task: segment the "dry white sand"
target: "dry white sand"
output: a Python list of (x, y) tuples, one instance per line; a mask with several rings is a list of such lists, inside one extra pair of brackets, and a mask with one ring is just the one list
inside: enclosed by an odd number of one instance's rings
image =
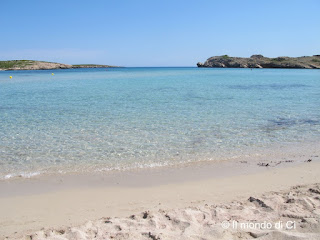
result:
[[(30, 189), (30, 193), (17, 194), (13, 193), (0, 196), (0, 237), (19, 238), (45, 239), (91, 239), (95, 237), (100, 239), (242, 239), (260, 237), (260, 239), (320, 239), (319, 231), (319, 185), (313, 185), (320, 182), (320, 163), (313, 161), (285, 168), (273, 168), (265, 167), (266, 171), (255, 173), (243, 173), (239, 175), (220, 177), (213, 177), (189, 181), (180, 181), (158, 185), (124, 186), (111, 185), (94, 187), (92, 183), (85, 186), (78, 185), (71, 188), (56, 189), (40, 192), (32, 190), (32, 186), (38, 188), (37, 181), (31, 181), (25, 189)], [(262, 222), (267, 221), (273, 224), (279, 221), (295, 221), (297, 229), (266, 230), (250, 229), (245, 231), (230, 228), (225, 230), (220, 226), (223, 220), (243, 222), (250, 221)], [(8, 186), (14, 190), (15, 183), (9, 182)], [(291, 186), (306, 185), (305, 187), (299, 187), (289, 190)], [(278, 193), (269, 193), (274, 190)]]
[(218, 205), (208, 205), (171, 210), (147, 211), (137, 215), (132, 215), (126, 218), (105, 218), (94, 221), (89, 221), (82, 226), (76, 227), (42, 230), (25, 237), (33, 240), (44, 239), (145, 239), (153, 240), (168, 239), (256, 239), (320, 239), (320, 184), (314, 184), (312, 185), (298, 186), (294, 187), (287, 191), (275, 192), (269, 193), (258, 198), (251, 197), (246, 201), (234, 201), (230, 203)]

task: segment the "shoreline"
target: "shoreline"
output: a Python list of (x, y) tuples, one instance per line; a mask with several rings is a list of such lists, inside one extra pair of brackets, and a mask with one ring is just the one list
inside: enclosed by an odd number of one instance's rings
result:
[(164, 209), (178, 209), (208, 204), (217, 204), (238, 199), (244, 200), (248, 195), (261, 194), (270, 191), (279, 191), (296, 185), (320, 183), (319, 171), (320, 167), (319, 157), (310, 162), (303, 161), (297, 162), (283, 162), (279, 165), (266, 167), (241, 163), (227, 162), (216, 164), (206, 164), (179, 168), (146, 170), (105, 174), (54, 176), (43, 178), (28, 179), (0, 182), (0, 213), (1, 237), (16, 238), (26, 234), (30, 234), (43, 228), (47, 229), (81, 225), (90, 220), (94, 220), (106, 217), (127, 217), (132, 214), (138, 214), (144, 211)]
[[(81, 239), (80, 234), (86, 234), (88, 223), (99, 229), (101, 224), (101, 219), (113, 219), (113, 221), (127, 222), (130, 215), (141, 216), (144, 212), (157, 213), (163, 211), (172, 213), (190, 211), (187, 209), (200, 208), (206, 205), (223, 206), (231, 206), (233, 201), (240, 201), (245, 205), (250, 197), (258, 199), (264, 194), (276, 191), (276, 199), (285, 191), (294, 186), (316, 184), (320, 184), (320, 157), (319, 140), (308, 142), (300, 142), (290, 143), (284, 142), (280, 145), (276, 143), (267, 147), (248, 151), (240, 150), (236, 157), (220, 161), (202, 161), (172, 166), (119, 171), (114, 171), (42, 175), (31, 178), (14, 178), (0, 181), (0, 239), (20, 239), (32, 235), (32, 239), (43, 239), (58, 234), (60, 230), (66, 234), (70, 234), (71, 229), (79, 229), (80, 235), (74, 239)], [(128, 238), (120, 237), (117, 239), (128, 239), (136, 233), (127, 228)], [(110, 234), (123, 234), (123, 232), (108, 230)], [(203, 225), (199, 225), (197, 230), (202, 231)], [(109, 226), (116, 229), (118, 224)], [(263, 215), (259, 215), (259, 219), (264, 220)], [(153, 229), (152, 225), (144, 229)], [(137, 232), (142, 231), (137, 225)], [(171, 231), (167, 234), (177, 234)], [(52, 233), (45, 236), (48, 231)], [(142, 237), (136, 239), (147, 239)]]
[(171, 184), (182, 184), (186, 182), (191, 182), (204, 181), (212, 179), (221, 179), (244, 175), (258, 174), (278, 169), (285, 169), (293, 167), (298, 167), (307, 163), (320, 163), (320, 156), (310, 156), (303, 160), (292, 160), (264, 161), (249, 162), (245, 160), (238, 159), (233, 161), (211, 162), (210, 161), (171, 166), (152, 168), (134, 169), (122, 171), (96, 172), (80, 173), (72, 173), (64, 174), (35, 176), (31, 178), (18, 178), (3, 180), (0, 181), (0, 198), (4, 197), (27, 196), (38, 194), (44, 194), (59, 191), (87, 188), (87, 189), (100, 187), (101, 188), (117, 187), (122, 188), (141, 188), (156, 187)]
[[(251, 148), (234, 151), (228, 155), (216, 155), (209, 160), (205, 159), (199, 159), (198, 161), (166, 162), (150, 162), (151, 166), (148, 165), (111, 168), (107, 165), (84, 165), (79, 169), (84, 169), (84, 171), (72, 171), (74, 167), (66, 165), (66, 166), (51, 167), (47, 169), (37, 169), (30, 171), (22, 171), (2, 173), (0, 176), (0, 189), (4, 182), (22, 182), (30, 180), (35, 181), (44, 181), (57, 178), (68, 179), (86, 178), (89, 179), (99, 176), (103, 177), (106, 176), (112, 177), (142, 174), (144, 176), (155, 174), (164, 174), (176, 171), (174, 175), (189, 176), (188, 179), (197, 180), (206, 177), (218, 176), (220, 175), (225, 176), (225, 172), (232, 172), (232, 174), (242, 173), (245, 168), (252, 172), (257, 171), (264, 167), (274, 167), (291, 166), (302, 163), (310, 159), (314, 161), (320, 160), (319, 144), (319, 140), (314, 141), (284, 143), (280, 145), (275, 143), (268, 146)], [(225, 169), (221, 171), (215, 171), (215, 167), (221, 167)], [(198, 169), (198, 177), (194, 171), (188, 171), (188, 169)], [(160, 180), (155, 183), (159, 184), (168, 183), (168, 181), (164, 182)], [(210, 173), (206, 168), (211, 168)], [(177, 179), (171, 179), (174, 183)]]

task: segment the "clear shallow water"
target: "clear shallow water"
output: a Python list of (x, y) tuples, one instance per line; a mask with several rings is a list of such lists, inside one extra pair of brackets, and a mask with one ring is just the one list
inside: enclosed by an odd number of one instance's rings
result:
[[(244, 152), (267, 147), (273, 144), (293, 143), (320, 140), (320, 70), (264, 69), (219, 69), (185, 68), (119, 68), (115, 69), (94, 69), (0, 72), (0, 179), (19, 175), (28, 176), (44, 173), (111, 170), (161, 166), (208, 160), (217, 161), (240, 156)], [(8, 79), (11, 74), (14, 79)]]

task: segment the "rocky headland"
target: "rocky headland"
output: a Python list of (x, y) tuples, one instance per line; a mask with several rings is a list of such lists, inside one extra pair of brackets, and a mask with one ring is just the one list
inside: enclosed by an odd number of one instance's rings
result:
[(4, 70), (2, 71), (9, 70), (39, 70), (60, 69), (64, 69), (83, 68), (104, 68), (117, 67), (115, 66), (105, 65), (85, 64), (77, 65), (73, 65), (58, 63), (41, 61), (27, 60), (13, 60), (9, 61), (0, 61), (0, 70)]
[(197, 65), (198, 67), (221, 68), (282, 68), (315, 69), (320, 69), (320, 55), (307, 56), (297, 57), (296, 58), (292, 57), (283, 57), (271, 58), (265, 57), (261, 55), (253, 55), (249, 58), (231, 57), (227, 55), (221, 56), (216, 56), (208, 58), (204, 63), (198, 62)]

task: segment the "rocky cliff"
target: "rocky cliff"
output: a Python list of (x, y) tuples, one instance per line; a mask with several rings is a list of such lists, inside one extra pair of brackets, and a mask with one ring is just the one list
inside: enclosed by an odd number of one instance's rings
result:
[(203, 63), (197, 63), (198, 68), (199, 67), (224, 68), (293, 68), (316, 69), (320, 69), (320, 55), (308, 56), (299, 57), (295, 58), (290, 57), (286, 57), (268, 58), (261, 55), (253, 55), (249, 58), (231, 57), (227, 55), (219, 56), (212, 57), (208, 59)]

